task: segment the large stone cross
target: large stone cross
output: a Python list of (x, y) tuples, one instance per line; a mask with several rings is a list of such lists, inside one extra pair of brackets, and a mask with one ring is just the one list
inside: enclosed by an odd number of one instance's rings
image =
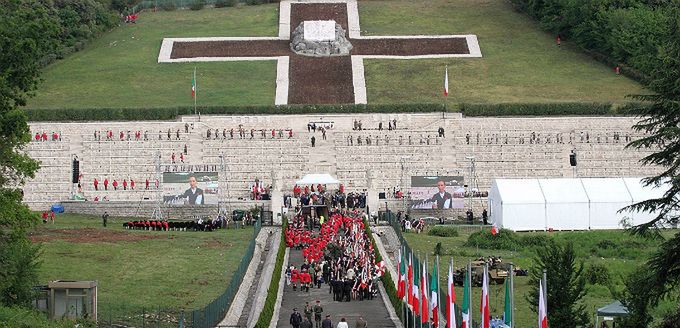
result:
[[(294, 1), (287, 0), (280, 3), (279, 37), (214, 37), (192, 38), (164, 38), (158, 58), (158, 63), (225, 61), (277, 60), (277, 73), (275, 105), (293, 104), (367, 103), (363, 58), (397, 59), (423, 59), (427, 58), (482, 57), (476, 35), (395, 36), (361, 36), (357, 0), (326, 0)], [(348, 39), (352, 46), (349, 55), (327, 56), (317, 57), (301, 55), (292, 51), (290, 45), (293, 31), (301, 22), (335, 21), (349, 34)], [(323, 32), (315, 31), (314, 38), (323, 38)], [(313, 34), (305, 29), (306, 33)]]

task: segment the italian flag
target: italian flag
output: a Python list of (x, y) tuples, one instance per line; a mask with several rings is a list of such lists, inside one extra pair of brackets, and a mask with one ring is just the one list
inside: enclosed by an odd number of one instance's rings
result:
[[(439, 327), (439, 297), (438, 293), (439, 291), (438, 280), (438, 269), (437, 262), (435, 262), (432, 278), (433, 278), (430, 283), (430, 307), (432, 314), (431, 313), (433, 323), (433, 327)], [(437, 277), (435, 280), (435, 273)]]
[(412, 301), (413, 311), (416, 316), (420, 315), (420, 301), (419, 303), (420, 296), (420, 270), (419, 265), (415, 265), (414, 268), (413, 280), (412, 289)]
[[(505, 282), (505, 302), (503, 320), (505, 325), (506, 325), (511, 328), (513, 319), (512, 316), (512, 301), (510, 295), (511, 292), (510, 279), (506, 279)], [(512, 274), (512, 272), (509, 273)]]
[(490, 320), (489, 299), (489, 295), (488, 276), (487, 267), (485, 266), (484, 270), (482, 292), (480, 308), (481, 318), (482, 323), (481, 328), (490, 328)]
[(444, 88), (444, 96), (448, 96), (449, 92), (449, 88), (448, 73), (448, 68), (446, 65), (445, 71)]
[(457, 328), (455, 313), (455, 301), (456, 303), (455, 285), (453, 275), (453, 267), (452, 262), (449, 267), (448, 273), (447, 290), (446, 309), (446, 313), (447, 319), (446, 317), (447, 324), (446, 328)]
[(406, 274), (406, 270), (404, 258), (404, 254), (402, 252), (401, 248), (399, 249), (398, 270), (398, 297), (399, 299), (403, 299), (405, 295), (406, 283), (405, 285)]
[(422, 266), (420, 291), (421, 291), (421, 321), (424, 325), (429, 322), (430, 307), (429, 309), (430, 304), (428, 298), (429, 291), (429, 287), (427, 281), (428, 277), (427, 270), (427, 262), (424, 262)]
[(461, 308), (462, 316), (462, 323), (461, 328), (472, 328), (471, 321), (470, 309), (469, 298), (471, 294), (470, 286), (468, 282), (468, 272), (466, 272), (464, 279), (464, 289), (462, 309)]
[(195, 68), (192, 80), (192, 87), (191, 92), (192, 98), (195, 98), (196, 94), (196, 70)]

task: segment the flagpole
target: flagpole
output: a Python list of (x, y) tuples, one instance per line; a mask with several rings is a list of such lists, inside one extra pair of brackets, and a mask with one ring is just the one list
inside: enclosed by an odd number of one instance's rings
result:
[(196, 116), (197, 112), (197, 89), (196, 70), (196, 66), (194, 69), (193, 79), (194, 81), (194, 113)]
[(471, 270), (471, 261), (469, 260), (467, 268), (468, 273), (467, 276), (468, 284), (469, 288), (468, 299), (469, 308), (468, 308), (470, 320), (471, 324), (473, 321), (472, 301), (472, 297)]
[(511, 317), (511, 323), (510, 328), (514, 328), (515, 319), (514, 308), (514, 266), (511, 262), (510, 267), (510, 273), (509, 271), (510, 277), (510, 297), (511, 311), (510, 309)]
[(547, 289), (547, 270), (545, 269), (543, 269), (543, 284), (544, 298), (546, 314), (546, 316), (548, 312), (548, 308)]
[[(440, 282), (439, 270), (440, 271), (439, 255), (437, 255), (436, 259), (437, 273), (436, 271), (437, 281), (437, 318), (439, 318), (440, 311), (441, 307)], [(440, 327), (439, 322), (435, 322), (435, 327)], [(448, 282), (447, 285), (448, 287)]]

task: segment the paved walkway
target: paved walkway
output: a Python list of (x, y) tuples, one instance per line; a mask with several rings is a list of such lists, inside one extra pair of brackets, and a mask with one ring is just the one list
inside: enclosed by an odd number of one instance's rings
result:
[[(342, 317), (345, 317), (350, 327), (353, 327), (357, 318), (362, 315), (367, 322), (369, 327), (397, 327), (391, 319), (388, 311), (384, 303), (382, 293), (372, 300), (344, 302), (334, 302), (327, 285), (322, 285), (321, 289), (312, 289), (308, 292), (303, 292), (299, 290), (293, 291), (292, 286), (284, 286), (283, 295), (277, 327), (281, 328), (290, 327), (289, 321), (293, 308), (297, 308), (300, 313), (304, 315), (304, 308), (305, 302), (309, 302), (312, 306), (318, 298), (324, 310), (323, 318), (330, 313), (334, 328)], [(302, 252), (300, 250), (290, 249), (289, 267), (291, 264), (299, 267), (303, 262)]]

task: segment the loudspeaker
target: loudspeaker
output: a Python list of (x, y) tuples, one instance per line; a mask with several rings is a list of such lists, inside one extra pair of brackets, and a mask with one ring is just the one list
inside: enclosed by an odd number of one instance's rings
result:
[(570, 164), (572, 167), (577, 165), (576, 153), (571, 153), (569, 156), (569, 160)]
[(386, 193), (384, 192), (380, 192), (378, 196), (379, 196), (379, 199), (386, 199)]
[(72, 169), (72, 183), (78, 183), (79, 173), (79, 161), (75, 159), (73, 160)]

